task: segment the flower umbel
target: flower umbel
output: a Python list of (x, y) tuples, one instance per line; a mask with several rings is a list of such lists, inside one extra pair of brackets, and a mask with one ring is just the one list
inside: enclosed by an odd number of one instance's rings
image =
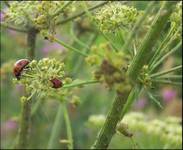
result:
[(95, 66), (96, 66), (96, 70), (94, 73), (94, 77), (98, 80), (106, 84), (109, 89), (114, 89), (119, 93), (124, 93), (130, 89), (131, 87), (128, 78), (125, 74), (128, 66), (129, 60), (129, 55), (127, 55), (120, 51), (121, 52), (116, 52), (112, 49), (110, 47), (108, 44), (109, 43), (103, 43), (97, 47), (93, 47), (92, 50), (92, 54), (86, 58), (86, 60), (90, 65)]
[(97, 12), (96, 13), (95, 19), (98, 25), (99, 25), (99, 29), (103, 32), (113, 32), (118, 28), (122, 26), (127, 27), (129, 27), (133, 25), (136, 20), (139, 14), (138, 12), (134, 7), (130, 7), (122, 4), (118, 2), (119, 3), (114, 3), (107, 5), (102, 8)]
[(24, 70), (23, 71), (20, 78), (19, 83), (24, 84), (28, 93), (32, 93), (36, 92), (43, 96), (47, 95), (47, 96), (51, 94), (52, 92), (56, 92), (58, 88), (62, 87), (63, 86), (61, 85), (65, 83), (64, 78), (65, 78), (64, 63), (61, 62), (56, 60), (56, 59), (43, 58), (43, 59), (38, 61), (34, 60), (32, 61), (28, 64), (28, 68)]

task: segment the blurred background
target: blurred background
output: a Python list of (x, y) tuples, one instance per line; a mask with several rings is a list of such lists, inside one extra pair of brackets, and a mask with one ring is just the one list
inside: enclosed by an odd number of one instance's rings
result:
[[(16, 85), (12, 83), (13, 76), (12, 71), (14, 63), (18, 60), (23, 58), (27, 58), (26, 34), (17, 32), (9, 29), (1, 28), (1, 74), (1, 125), (1, 148), (10, 148), (15, 141), (19, 125), (18, 119), (21, 111), (20, 104), (20, 98), (24, 92), (24, 88), (20, 85)], [(115, 96), (115, 91), (109, 91), (102, 85), (95, 84), (74, 90), (75, 94), (80, 97), (81, 103), (78, 107), (73, 107), (70, 103), (68, 106), (69, 113), (71, 121), (74, 143), (74, 148), (89, 148), (94, 141), (100, 128), (89, 125), (89, 119), (91, 115), (106, 115)], [(182, 120), (182, 86), (174, 86), (164, 85), (156, 89), (158, 99), (162, 105), (163, 109), (160, 108), (149, 99), (143, 92), (140, 97), (135, 102), (130, 112), (144, 113), (148, 119), (155, 119), (157, 118), (161, 120), (171, 116), (179, 118)], [(45, 57), (54, 58), (65, 61), (67, 66), (66, 69), (74, 79), (91, 79), (92, 68), (87, 65), (81, 57), (74, 53), (67, 51), (65, 48), (58, 44), (48, 42), (44, 40), (38, 35), (36, 43), (36, 59), (38, 60)], [(35, 148), (46, 148), (48, 143), (49, 137), (55, 117), (58, 106), (58, 102), (54, 100), (44, 100), (36, 113), (32, 118), (31, 130), (30, 131), (31, 134), (30, 147)], [(96, 45), (101, 43), (105, 40), (102, 36), (93, 34), (93, 32), (86, 28), (90, 22), (84, 19), (73, 22), (70, 23), (57, 28), (57, 37), (67, 43), (71, 43), (75, 47), (82, 50), (82, 46), (77, 43), (73, 35), (73, 32), (82, 42), (86, 43), (91, 37), (91, 32), (93, 37), (92, 45)], [(110, 148), (133, 148), (136, 142), (141, 148), (164, 148), (167, 143), (161, 141), (159, 136), (157, 137), (146, 133), (135, 131), (132, 140), (119, 134), (115, 135), (110, 145)], [(174, 62), (181, 62), (182, 60), (179, 51), (167, 59), (163, 66), (164, 68), (168, 68), (174, 64)], [(138, 1), (132, 3), (138, 10), (143, 10), (148, 3)], [(62, 123), (60, 134), (60, 139), (66, 139), (66, 131), (64, 121)], [(58, 148), (67, 148), (64, 144), (58, 141), (55, 146)], [(170, 145), (170, 148), (180, 148), (180, 145)], [(1, 11), (0, 19), (3, 21), (3, 11)], [(6, 9), (6, 7), (1, 3), (1, 10)]]

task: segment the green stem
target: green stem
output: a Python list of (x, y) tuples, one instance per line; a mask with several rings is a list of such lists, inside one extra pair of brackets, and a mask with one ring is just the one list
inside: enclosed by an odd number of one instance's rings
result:
[[(167, 21), (171, 13), (172, 5), (172, 3), (165, 2), (163, 6), (158, 13), (158, 14), (151, 27), (151, 29), (146, 36), (146, 37), (143, 43), (133, 61), (128, 71), (129, 76), (132, 80), (136, 80), (138, 77), (139, 73), (141, 69), (148, 59), (146, 58), (149, 51), (154, 45), (156, 41), (156, 40)], [(114, 133), (115, 133), (115, 129), (118, 122), (121, 118), (121, 114), (124, 107), (127, 102), (128, 94), (129, 96), (130, 90), (129, 92), (122, 94), (118, 94), (116, 98), (113, 103), (112, 107), (109, 112), (107, 116), (106, 120), (101, 130), (100, 131), (98, 136), (93, 146), (91, 147), (94, 149), (106, 149), (108, 146), (111, 140)], [(165, 8), (169, 9), (164, 14), (164, 8)]]
[(182, 82), (177, 82), (169, 80), (157, 79), (152, 79), (152, 82), (155, 82), (159, 84), (164, 84), (177, 85), (182, 85)]
[(77, 37), (74, 32), (74, 24), (72, 22), (72, 26), (70, 32), (72, 37), (76, 42), (87, 50), (91, 50), (90, 49), (87, 44), (86, 44), (79, 39)]
[[(143, 40), (142, 44), (139, 49), (130, 66), (127, 73), (132, 80), (135, 81), (136, 81), (140, 72), (142, 68), (147, 62), (152, 54), (150, 52), (155, 44), (157, 40), (160, 35), (160, 34), (167, 22), (171, 14), (173, 6), (172, 3), (168, 2), (164, 2), (164, 4), (160, 9), (151, 27), (151, 28), (145, 37), (144, 42)], [(166, 10), (166, 12), (163, 11)]]
[(121, 111), (125, 104), (127, 99), (130, 92), (130, 91), (128, 92), (123, 94), (119, 94), (118, 92), (117, 96), (114, 101), (112, 105), (112, 107), (109, 112), (106, 119), (104, 124), (98, 135), (96, 140), (93, 146), (92, 145), (92, 149), (107, 149), (108, 146), (111, 140), (113, 135), (115, 134), (116, 126), (121, 117)]
[(54, 123), (52, 129), (50, 138), (48, 144), (47, 149), (52, 149), (56, 147), (56, 143), (59, 141), (59, 137), (61, 129), (61, 125), (63, 120), (63, 112), (62, 114), (63, 109), (63, 105), (64, 104), (60, 103), (58, 108)]
[(38, 99), (33, 106), (31, 112), (31, 117), (33, 117), (36, 113), (38, 109), (41, 105), (43, 101), (42, 99)]
[(55, 38), (54, 37), (54, 41), (69, 49), (70, 50), (71, 50), (85, 57), (89, 55), (85, 53), (67, 44), (66, 43)]
[[(98, 34), (94, 34), (96, 35), (92, 35), (88, 41), (89, 41), (87, 45), (88, 48), (87, 49), (85, 48), (81, 49), (86, 53), (88, 53), (91, 47), (97, 38)], [(74, 68), (73, 69), (73, 73), (72, 73), (74, 76), (78, 74), (79, 73), (78, 70), (81, 69), (82, 65), (83, 61), (84, 63), (83, 57), (82, 59), (80, 55), (78, 61), (78, 62)]]
[[(122, 118), (123, 118), (125, 114), (126, 114), (129, 109), (130, 111), (131, 106), (133, 103), (135, 99), (137, 91), (138, 88), (136, 87), (134, 87), (130, 93), (126, 102), (122, 110), (121, 117)], [(138, 95), (140, 93), (139, 91)]]
[[(27, 100), (22, 102), (22, 108), (20, 125), (18, 137), (18, 143), (16, 147), (16, 148), (20, 149), (24, 148), (25, 149), (29, 146), (27, 145), (28, 143), (29, 129), (31, 114), (31, 106), (32, 100), (31, 100), (33, 95), (35, 94), (33, 92), (28, 98)], [(36, 38), (37, 31), (34, 29), (30, 29), (27, 34), (27, 45), (29, 49), (28, 54), (30, 59), (32, 59), (34, 58), (34, 54)]]
[(27, 33), (27, 30), (18, 28), (18, 27), (13, 26), (3, 23), (1, 23), (0, 26), (5, 28), (19, 32)]
[(160, 102), (161, 101), (159, 101), (149, 92), (147, 92), (148, 95), (151, 100), (158, 106), (162, 109), (163, 107)]
[(160, 72), (150, 75), (151, 78), (156, 77), (158, 77), (172, 72), (175, 71), (182, 69), (182, 65), (180, 65), (175, 67), (174, 67), (168, 70), (167, 70)]
[(20, 126), (18, 136), (17, 135), (14, 142), (15, 144), (15, 148), (21, 149), (23, 148), (27, 148), (28, 134), (29, 130), (30, 116), (31, 103), (31, 99), (35, 93), (34, 91), (26, 100), (22, 101), (21, 102), (21, 109), (22, 107), (21, 117)]
[(64, 11), (65, 8), (70, 5), (73, 1), (70, 1), (68, 2), (59, 9), (52, 17), (53, 19), (55, 17)]
[(149, 68), (152, 68), (157, 61), (162, 57), (165, 51), (167, 51), (168, 47), (173, 43), (176, 38), (178, 31), (177, 29), (177, 31), (169, 40), (169, 42), (168, 40), (166, 44), (163, 48), (163, 45), (162, 47), (160, 46), (156, 51), (152, 59), (149, 64)]
[(138, 19), (133, 28), (132, 31), (131, 31), (129, 36), (128, 36), (126, 41), (123, 47), (124, 50), (128, 50), (129, 45), (131, 45), (133, 38), (135, 35), (135, 33), (136, 35), (139, 29), (140, 29), (142, 25), (149, 13), (152, 9), (152, 8), (155, 3), (153, 0), (152, 2), (150, 2), (145, 11), (143, 15)]
[[(82, 12), (70, 17), (65, 19), (66, 20), (62, 20), (57, 23), (57, 25), (64, 24), (77, 18), (82, 16), (86, 14), (85, 10), (84, 12), (83, 10)], [(96, 9), (108, 3), (106, 0), (105, 2), (103, 2), (99, 4), (88, 9), (88, 11), (91, 11)]]
[(76, 83), (71, 84), (65, 85), (61, 88), (71, 88), (75, 87), (82, 86), (90, 84), (98, 83), (100, 81), (96, 80), (91, 80), (87, 81), (83, 81), (78, 83)]
[(155, 59), (157, 58), (160, 53), (160, 51), (162, 51), (164, 44), (166, 49), (167, 45), (170, 45), (168, 43), (170, 42), (167, 42), (172, 40), (170, 39), (169, 41), (170, 36), (171, 37), (173, 30), (173, 28), (171, 28), (166, 36), (163, 41), (163, 43), (162, 41), (159, 47), (158, 47), (150, 62), (149, 64), (152, 65), (150, 64), (154, 63)]
[(177, 80), (182, 79), (182, 75), (171, 75), (167, 76), (162, 76), (154, 78), (155, 79), (172, 79)]
[(38, 31), (36, 29), (32, 28), (28, 30), (27, 37), (27, 39), (28, 49), (29, 47), (28, 51), (28, 55), (29, 59), (33, 60), (35, 56), (35, 52), (36, 38)]
[(68, 145), (68, 149), (73, 149), (73, 141), (72, 132), (71, 125), (68, 112), (66, 106), (66, 104), (64, 104), (63, 109), (64, 117), (67, 130), (67, 136), (69, 141)]
[(23, 100), (21, 107), (22, 107), (21, 118), (19, 131), (18, 140), (18, 146), (17, 144), (16, 148), (19, 149), (27, 148), (28, 136), (29, 129), (30, 119), (30, 115), (31, 101), (27, 100), (25, 100), (24, 102)]
[(173, 53), (179, 49), (181, 47), (182, 43), (183, 42), (179, 42), (178, 45), (171, 50), (167, 53), (159, 60), (153, 65), (150, 71), (151, 72), (155, 69), (168, 57)]

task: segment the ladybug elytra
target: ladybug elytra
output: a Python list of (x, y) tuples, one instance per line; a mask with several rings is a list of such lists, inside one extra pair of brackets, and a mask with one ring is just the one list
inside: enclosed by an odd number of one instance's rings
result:
[(22, 72), (30, 62), (28, 59), (21, 59), (17, 61), (14, 65), (14, 66), (13, 72), (15, 76), (19, 81), (20, 79), (20, 77)]
[(62, 81), (57, 78), (54, 78), (50, 80), (52, 83), (52, 85), (53, 83), (52, 88), (54, 88), (56, 89), (62, 87), (63, 84)]

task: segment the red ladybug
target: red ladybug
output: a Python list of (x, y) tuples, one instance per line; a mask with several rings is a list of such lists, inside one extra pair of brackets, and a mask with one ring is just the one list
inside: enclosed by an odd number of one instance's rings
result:
[(21, 74), (23, 70), (23, 69), (27, 68), (25, 67), (31, 62), (27, 59), (21, 59), (17, 61), (14, 65), (14, 66), (13, 72), (15, 76), (19, 81), (20, 79)]
[(56, 89), (62, 87), (63, 85), (62, 81), (57, 78), (54, 78), (49, 81), (51, 81), (53, 85), (53, 86), (51, 87)]

